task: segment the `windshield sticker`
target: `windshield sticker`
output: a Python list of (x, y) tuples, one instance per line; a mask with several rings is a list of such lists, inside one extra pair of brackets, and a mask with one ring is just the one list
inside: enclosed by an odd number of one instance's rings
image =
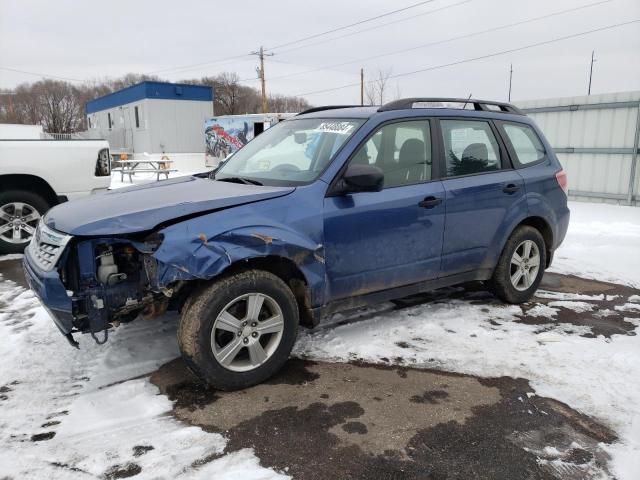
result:
[(258, 171), (269, 171), (270, 169), (270, 160), (259, 160), (256, 166)]
[(315, 130), (315, 131), (331, 133), (335, 133), (343, 135), (347, 135), (350, 134), (354, 127), (354, 124), (347, 122), (322, 122)]

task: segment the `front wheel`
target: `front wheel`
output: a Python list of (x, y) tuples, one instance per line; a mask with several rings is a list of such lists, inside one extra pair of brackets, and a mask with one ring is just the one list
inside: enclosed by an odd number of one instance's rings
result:
[(487, 283), (490, 290), (498, 297), (507, 303), (522, 303), (528, 301), (536, 291), (541, 281), (546, 263), (546, 251), (544, 239), (538, 230), (529, 226), (521, 226), (515, 230), (507, 242), (502, 253), (492, 277)]
[(290, 288), (278, 277), (266, 271), (251, 270), (221, 279), (193, 293), (184, 307), (178, 331), (178, 342), (184, 359), (193, 372), (210, 385), (222, 390), (232, 390), (244, 388), (263, 382), (277, 372), (286, 362), (295, 342), (299, 320), (297, 303)]

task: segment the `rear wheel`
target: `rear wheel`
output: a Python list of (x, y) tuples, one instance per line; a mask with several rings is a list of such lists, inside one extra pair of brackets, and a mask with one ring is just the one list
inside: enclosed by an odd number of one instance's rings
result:
[(529, 226), (522, 226), (515, 230), (507, 242), (491, 279), (487, 282), (490, 290), (498, 297), (507, 303), (522, 303), (528, 301), (536, 291), (541, 281), (546, 263), (546, 250), (543, 237), (537, 229)]
[(281, 279), (266, 271), (252, 270), (221, 279), (194, 293), (186, 303), (178, 331), (179, 346), (187, 364), (201, 379), (221, 390), (232, 390), (249, 387), (267, 379), (277, 372), (287, 360), (295, 341), (298, 324), (298, 310), (296, 301), (290, 289)]
[(15, 253), (22, 253), (34, 234), (38, 223), (42, 215), (49, 209), (50, 205), (40, 196), (32, 192), (26, 191), (15, 190), (0, 193), (0, 254)]

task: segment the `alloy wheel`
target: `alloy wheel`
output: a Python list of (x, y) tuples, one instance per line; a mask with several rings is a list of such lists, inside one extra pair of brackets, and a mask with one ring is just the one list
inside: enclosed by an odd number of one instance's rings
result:
[(25, 244), (29, 242), (34, 234), (38, 223), (41, 217), (39, 212), (32, 206), (26, 203), (20, 202), (12, 202), (0, 206), (0, 239), (9, 243), (16, 244)]
[(519, 291), (524, 291), (530, 288), (536, 279), (540, 268), (540, 253), (537, 244), (531, 240), (525, 240), (517, 246), (513, 253), (510, 265), (510, 279), (514, 288)]
[(211, 334), (211, 346), (215, 359), (226, 369), (238, 372), (250, 371), (265, 363), (275, 352), (281, 341), (284, 329), (284, 319), (281, 308), (273, 298), (261, 293), (248, 293), (240, 296), (230, 302), (224, 307), (215, 320)]

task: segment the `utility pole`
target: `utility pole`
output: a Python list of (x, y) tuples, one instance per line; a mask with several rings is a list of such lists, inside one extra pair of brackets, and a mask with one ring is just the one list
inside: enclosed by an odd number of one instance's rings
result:
[(593, 65), (596, 60), (595, 61), (594, 55), (595, 51), (593, 49), (592, 51), (590, 69), (589, 79), (588, 90), (588, 95), (590, 95), (591, 91), (592, 79), (593, 69)]
[(264, 67), (264, 56), (273, 56), (273, 53), (264, 53), (264, 48), (261, 46), (259, 50), (251, 53), (253, 55), (257, 55), (260, 60), (260, 66), (256, 68), (259, 77), (261, 81), (261, 93), (262, 113), (267, 113), (268, 111), (266, 88), (265, 72)]
[(362, 67), (360, 70), (360, 103), (362, 107), (364, 104), (364, 71)]
[(513, 66), (514, 65), (510, 64), (509, 84), (508, 96), (508, 100), (510, 103), (511, 99), (512, 83)]

